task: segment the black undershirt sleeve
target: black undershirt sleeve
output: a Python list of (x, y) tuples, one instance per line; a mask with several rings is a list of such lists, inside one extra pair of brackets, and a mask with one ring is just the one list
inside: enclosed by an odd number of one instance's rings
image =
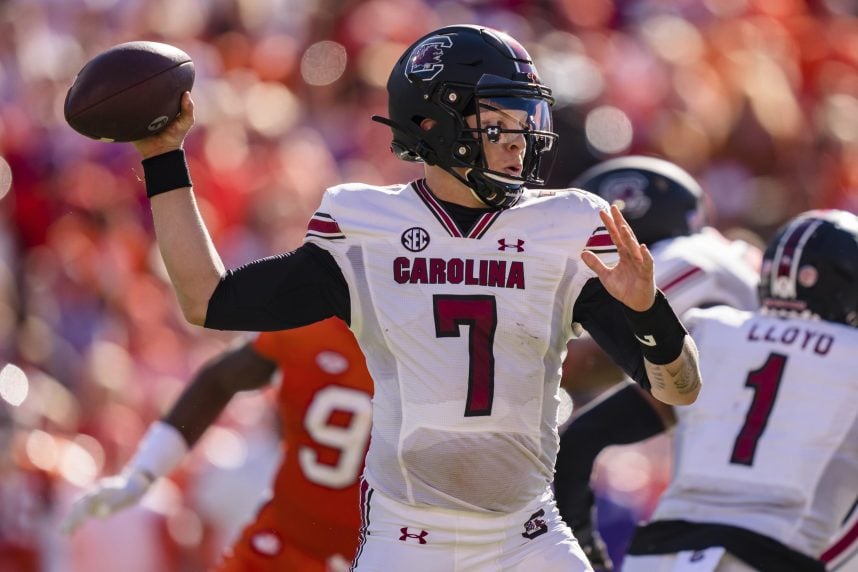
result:
[(579, 323), (591, 335), (594, 340), (615, 362), (630, 377), (646, 390), (650, 392), (650, 382), (647, 376), (642, 351), (625, 317), (622, 304), (606, 291), (598, 278), (592, 278), (585, 283), (573, 309), (573, 320)]
[(334, 316), (350, 323), (350, 300), (348, 286), (340, 269), (330, 253), (313, 244), (306, 243), (294, 251), (256, 261), (227, 272), (218, 285), (210, 298), (204, 327), (213, 329), (247, 331), (273, 331), (303, 326)]

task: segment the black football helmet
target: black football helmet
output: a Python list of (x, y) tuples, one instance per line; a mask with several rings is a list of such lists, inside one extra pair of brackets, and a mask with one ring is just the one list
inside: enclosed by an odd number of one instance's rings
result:
[[(520, 43), (505, 33), (485, 27), (457, 25), (442, 28), (423, 37), (406, 50), (392, 70), (387, 85), (389, 97), (389, 118), (374, 116), (374, 120), (389, 126), (393, 134), (391, 149), (401, 159), (439, 166), (468, 186), (481, 201), (492, 207), (501, 208), (516, 204), (526, 184), (544, 184), (539, 174), (543, 156), (553, 148), (557, 135), (552, 130), (551, 107), (554, 101), (550, 89), (541, 84), (532, 60)], [(498, 142), (506, 133), (525, 136), (527, 146), (521, 176), (488, 169), (482, 141)], [(500, 110), (526, 111), (527, 122), (516, 129), (480, 125), (477, 110)], [(477, 115), (476, 129), (467, 125), (465, 116)], [(424, 119), (434, 120), (434, 126), (427, 130), (420, 126)], [(453, 168), (465, 168), (464, 175)]]
[(589, 191), (600, 196), (610, 203), (616, 202), (640, 242), (649, 245), (667, 238), (690, 235), (700, 230), (704, 223), (704, 196), (702, 188), (690, 174), (675, 164), (659, 158), (642, 156), (626, 156), (607, 160), (591, 167), (573, 181), (572, 186)]
[(759, 291), (763, 307), (776, 314), (809, 316), (858, 327), (858, 217), (851, 213), (839, 210), (814, 210), (798, 215), (780, 228), (768, 245), (764, 253)]

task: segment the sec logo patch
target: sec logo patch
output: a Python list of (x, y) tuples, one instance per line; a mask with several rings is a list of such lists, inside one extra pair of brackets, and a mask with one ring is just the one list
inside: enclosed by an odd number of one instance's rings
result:
[(419, 252), (425, 249), (429, 245), (430, 241), (429, 233), (425, 230), (419, 227), (412, 227), (403, 232), (401, 239), (402, 245), (408, 250), (412, 252)]

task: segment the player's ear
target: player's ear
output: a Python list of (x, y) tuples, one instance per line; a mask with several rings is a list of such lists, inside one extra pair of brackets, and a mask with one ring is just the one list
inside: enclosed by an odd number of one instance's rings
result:
[(428, 131), (432, 129), (437, 123), (436, 121), (430, 118), (426, 118), (421, 121), (420, 126), (423, 131)]

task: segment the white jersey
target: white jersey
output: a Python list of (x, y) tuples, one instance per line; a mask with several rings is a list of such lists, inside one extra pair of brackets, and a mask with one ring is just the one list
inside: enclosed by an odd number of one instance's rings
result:
[(723, 304), (736, 308), (749, 310), (758, 307), (757, 287), (759, 280), (758, 261), (753, 260), (755, 253), (759, 258), (759, 252), (744, 241), (729, 241), (715, 229), (705, 228), (700, 232), (690, 235), (667, 239), (655, 243), (650, 247), (655, 263), (655, 277), (657, 285), (669, 300), (675, 312), (680, 316), (690, 309)]
[(783, 319), (721, 306), (705, 310), (691, 310), (685, 320), (699, 348), (701, 373), (706, 385), (694, 404), (676, 409), (674, 476), (651, 519), (733, 524), (769, 537), (818, 559), (858, 495), (858, 375), (855, 370), (855, 357), (858, 353), (858, 329), (828, 322), (799, 319)]
[(371, 441), (366, 460), (366, 479), (373, 488), (403, 503), (492, 512), (512, 512), (541, 495), (551, 482), (559, 438), (556, 432), (560, 370), (571, 335), (572, 308), (585, 282), (595, 275), (579, 258), (586, 246), (608, 263), (616, 262), (616, 251), (597, 213), (608, 205), (592, 194), (574, 190), (527, 194), (514, 208), (485, 213), (464, 236), (422, 181), (384, 188), (353, 184), (329, 188), (310, 224), (306, 240), (332, 253), (350, 287), (351, 326), (362, 349), (375, 384)]

